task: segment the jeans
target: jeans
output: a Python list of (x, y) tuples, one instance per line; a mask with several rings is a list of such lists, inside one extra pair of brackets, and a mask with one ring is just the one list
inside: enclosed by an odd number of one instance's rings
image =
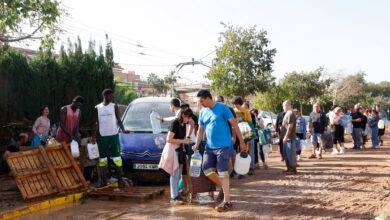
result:
[(354, 148), (360, 149), (361, 141), (361, 136), (360, 138), (361, 132), (361, 128), (353, 128), (353, 132), (352, 135), (354, 144)]
[[(174, 171), (174, 175), (172, 176), (170, 176), (170, 187), (171, 199), (174, 199), (178, 197), (179, 193), (179, 185), (181, 174), (180, 164), (179, 167)], [(176, 154), (178, 158), (179, 156), (179, 152), (176, 151)]]
[(378, 129), (378, 127), (371, 127), (371, 131), (372, 137), (371, 136), (372, 141), (372, 145), (374, 146), (378, 146), (379, 144)]
[(286, 143), (288, 144), (283, 144), (283, 154), (286, 161), (287, 159), (289, 166), (293, 169), (297, 168), (296, 167), (296, 140), (290, 140)]
[(252, 170), (255, 166), (255, 141), (254, 139), (250, 141), (250, 146), (249, 153), (251, 157), (251, 161), (250, 168), (252, 168)]

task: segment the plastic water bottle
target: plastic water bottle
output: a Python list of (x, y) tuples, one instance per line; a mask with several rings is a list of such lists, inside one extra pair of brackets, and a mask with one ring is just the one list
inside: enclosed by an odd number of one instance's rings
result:
[(161, 132), (161, 125), (159, 119), (158, 121), (159, 114), (154, 110), (153, 109), (150, 115), (150, 119), (152, 127), (153, 133), (154, 134), (160, 134)]
[(199, 177), (201, 172), (202, 159), (202, 155), (200, 154), (198, 150), (192, 155), (191, 159), (190, 168), (190, 176), (193, 177)]

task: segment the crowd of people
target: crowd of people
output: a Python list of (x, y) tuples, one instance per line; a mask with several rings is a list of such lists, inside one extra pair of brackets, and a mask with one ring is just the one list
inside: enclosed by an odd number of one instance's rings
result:
[[(159, 166), (170, 175), (170, 196), (172, 205), (182, 204), (185, 197), (189, 193), (188, 184), (189, 178), (186, 161), (190, 159), (190, 155), (204, 145), (202, 168), (204, 175), (216, 185), (218, 192), (217, 201), (219, 205), (215, 208), (220, 212), (232, 210), (230, 195), (230, 179), (236, 177), (241, 180), (245, 175), (236, 175), (234, 170), (235, 156), (242, 152), (247, 152), (251, 158), (248, 176), (255, 175), (255, 169), (268, 169), (264, 150), (264, 146), (257, 135), (257, 131), (265, 129), (264, 122), (259, 116), (259, 112), (241, 97), (236, 96), (231, 99), (232, 107), (228, 106), (223, 96), (219, 95), (214, 100), (209, 90), (201, 90), (197, 93), (199, 117), (196, 116), (188, 104), (182, 103), (177, 98), (173, 98), (170, 104), (173, 117), (158, 119), (163, 123), (170, 123), (165, 145), (161, 158)], [(346, 152), (344, 144), (344, 134), (351, 134), (353, 139), (353, 149), (358, 150), (365, 148), (370, 136), (373, 148), (379, 148), (383, 143), (383, 136), (385, 132), (383, 121), (387, 121), (387, 116), (379, 104), (367, 110), (359, 103), (344, 113), (342, 108), (334, 105), (327, 114), (322, 111), (319, 103), (315, 103), (307, 122), (299, 109), (294, 109), (291, 101), (287, 100), (282, 103), (283, 111), (277, 114), (273, 135), (278, 137), (281, 160), (285, 162), (287, 175), (293, 175), (297, 173), (298, 162), (302, 159), (300, 142), (309, 139), (312, 145), (312, 153), (308, 159), (323, 159), (325, 134), (331, 134), (333, 146), (332, 154), (342, 154)], [(99, 169), (100, 175), (98, 187), (102, 187), (107, 184), (108, 160), (109, 154), (117, 170), (119, 188), (124, 187), (122, 165), (118, 132), (128, 133), (121, 122), (119, 108), (114, 102), (114, 92), (110, 89), (105, 89), (102, 94), (104, 100), (96, 106), (96, 131), (91, 140), (92, 144), (98, 142), (99, 156)], [(60, 113), (59, 127), (55, 132), (50, 124), (48, 106), (42, 106), (40, 117), (36, 119), (32, 129), (34, 136), (30, 147), (36, 147), (45, 143), (50, 136), (55, 136), (56, 141), (69, 143), (73, 141), (79, 142), (81, 136), (79, 127), (81, 115), (81, 110), (84, 100), (82, 96), (76, 96), (71, 104), (61, 108)], [(28, 140), (28, 134), (21, 133), (17, 140), (8, 145), (4, 158), (10, 153), (25, 150), (24, 146)], [(256, 137), (248, 139), (240, 128), (239, 123), (249, 123), (255, 131)], [(183, 190), (179, 192), (179, 180), (183, 179)]]
[[(182, 151), (191, 150), (196, 151), (204, 140), (205, 148), (202, 167), (204, 173), (217, 187), (218, 195), (216, 200), (219, 204), (216, 208), (219, 212), (228, 211), (233, 207), (230, 198), (230, 179), (236, 176), (235, 172), (232, 168), (235, 162), (235, 155), (243, 151), (248, 153), (251, 157), (250, 168), (247, 175), (255, 175), (255, 169), (260, 167), (260, 160), (264, 169), (268, 168), (261, 143), (258, 137), (248, 140), (244, 139), (243, 131), (239, 128), (239, 123), (251, 123), (256, 130), (265, 129), (263, 120), (259, 115), (259, 111), (251, 106), (249, 102), (244, 102), (243, 97), (233, 97), (231, 101), (232, 107), (227, 105), (223, 96), (217, 96), (214, 100), (210, 92), (206, 90), (200, 90), (197, 95), (198, 99), (199, 119), (193, 118), (194, 114), (187, 104), (183, 107), (178, 99), (172, 99), (171, 108), (176, 117), (169, 119), (160, 119), (164, 122), (171, 122), (167, 139), (168, 146), (174, 146), (176, 153), (168, 154), (160, 161), (160, 167), (164, 168), (167, 161), (176, 161), (177, 165), (171, 168), (171, 203), (175, 205), (182, 204), (187, 193), (185, 188), (180, 194), (178, 189), (180, 173), (184, 179), (189, 178), (185, 170), (185, 160), (191, 159)], [(283, 111), (277, 115), (273, 136), (278, 136), (281, 158), (286, 164), (285, 175), (293, 175), (297, 173), (298, 162), (301, 158), (302, 149), (300, 143), (308, 138), (312, 146), (312, 153), (307, 159), (322, 159), (327, 135), (331, 135), (332, 154), (342, 154), (346, 152), (344, 144), (344, 135), (350, 133), (353, 138), (354, 147), (352, 149), (358, 150), (364, 147), (370, 136), (373, 148), (378, 148), (383, 142), (384, 128), (378, 128), (378, 121), (388, 119), (386, 114), (378, 104), (371, 109), (365, 110), (360, 103), (351, 108), (344, 114), (341, 107), (333, 105), (328, 114), (322, 111), (319, 103), (313, 104), (313, 109), (307, 122), (299, 109), (294, 109), (291, 101), (287, 100), (282, 103)], [(190, 136), (196, 134), (196, 143), (191, 140)], [(238, 175), (238, 179), (246, 178), (242, 175)], [(195, 125), (197, 119), (196, 129), (189, 128)]]

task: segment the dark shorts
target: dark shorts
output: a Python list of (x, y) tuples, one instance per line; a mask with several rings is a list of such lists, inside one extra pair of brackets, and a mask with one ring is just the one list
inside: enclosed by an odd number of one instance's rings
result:
[(383, 136), (385, 133), (385, 128), (383, 129), (378, 129), (378, 136)]
[(340, 125), (336, 125), (335, 128), (333, 139), (333, 144), (342, 143), (346, 142), (344, 140), (344, 127)]
[(228, 168), (229, 170), (229, 160), (231, 156), (230, 147), (221, 148), (217, 149), (211, 149), (206, 147), (204, 154), (203, 161), (203, 170), (206, 176), (210, 175), (216, 172), (217, 171), (219, 176), (222, 177), (229, 177)]

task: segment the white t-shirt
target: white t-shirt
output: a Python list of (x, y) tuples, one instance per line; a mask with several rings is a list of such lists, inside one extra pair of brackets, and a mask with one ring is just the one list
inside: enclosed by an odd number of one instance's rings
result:
[(115, 105), (114, 103), (110, 103), (107, 105), (102, 104), (104, 103), (100, 103), (100, 104), (96, 106), (98, 112), (99, 128), (99, 132), (101, 136), (110, 136), (118, 134), (118, 126), (116, 117), (115, 112)]

